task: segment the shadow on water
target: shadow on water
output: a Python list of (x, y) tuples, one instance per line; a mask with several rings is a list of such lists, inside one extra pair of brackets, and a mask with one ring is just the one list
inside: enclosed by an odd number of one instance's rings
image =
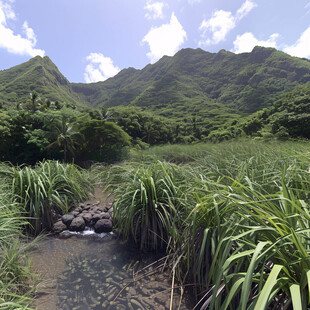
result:
[[(131, 310), (144, 309), (170, 309), (171, 284), (169, 274), (160, 272), (163, 260), (159, 261), (147, 268), (152, 262), (156, 261), (161, 257), (154, 255), (153, 257), (142, 255), (134, 246), (126, 244), (111, 235), (98, 239), (73, 236), (70, 238), (64, 239), (49, 237), (39, 243), (37, 249), (33, 254), (32, 261), (33, 269), (42, 275), (43, 281), (38, 290), (35, 306), (40, 310), (71, 309), (69, 310), (86, 309), (127, 309)], [(173, 309), (192, 309), (185, 302), (184, 298), (180, 301), (180, 290), (174, 289)]]

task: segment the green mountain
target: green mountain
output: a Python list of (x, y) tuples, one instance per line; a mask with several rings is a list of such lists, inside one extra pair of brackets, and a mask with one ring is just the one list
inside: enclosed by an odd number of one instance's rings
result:
[(285, 139), (289, 137), (298, 138), (300, 137), (310, 139), (310, 82), (302, 85), (298, 85), (294, 90), (285, 94), (271, 106), (255, 113), (246, 118), (240, 125), (236, 123), (236, 126), (241, 128), (247, 135), (266, 138), (274, 136)]
[(272, 48), (255, 47), (251, 53), (236, 54), (223, 50), (216, 53), (211, 53), (198, 49), (184, 49), (180, 51), (173, 57), (164, 56), (159, 61), (140, 70), (132, 68), (124, 69), (114, 77), (102, 82), (88, 84), (76, 83), (69, 83), (48, 57), (36, 57), (21, 65), (0, 72), (0, 102), (11, 104), (24, 102), (29, 99), (29, 92), (36, 90), (43, 97), (59, 101), (95, 107), (138, 106), (149, 111), (155, 111), (161, 115), (172, 117), (181, 118), (188, 114), (209, 118), (218, 118), (221, 122), (226, 119), (232, 114), (236, 116), (251, 113), (269, 106), (286, 92), (290, 91), (296, 86), (310, 81), (310, 62), (306, 59), (295, 58)]
[(0, 103), (14, 107), (19, 103), (24, 103), (29, 100), (30, 96), (29, 97), (30, 92), (35, 91), (43, 98), (49, 99), (52, 101), (56, 101), (56, 100), (69, 102), (75, 104), (81, 104), (81, 101), (73, 91), (70, 83), (60, 72), (54, 63), (53, 63), (48, 56), (44, 57), (37, 56), (24, 63), (6, 70), (0, 71)]

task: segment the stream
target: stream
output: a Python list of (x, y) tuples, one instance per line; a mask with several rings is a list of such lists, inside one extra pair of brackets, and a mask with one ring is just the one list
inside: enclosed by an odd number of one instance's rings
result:
[[(93, 235), (87, 236), (75, 235), (65, 238), (50, 236), (37, 243), (36, 249), (32, 254), (32, 267), (34, 271), (40, 274), (43, 281), (38, 288), (34, 307), (39, 310), (51, 310), (60, 309), (64, 310), (113, 309), (137, 310), (141, 309), (170, 309), (171, 291), (171, 282), (169, 273), (161, 272), (163, 260), (159, 260), (161, 256), (142, 255), (135, 246), (126, 244), (111, 234), (99, 237)], [(173, 309), (192, 309), (184, 298), (180, 301), (180, 289), (175, 288), (173, 294)]]

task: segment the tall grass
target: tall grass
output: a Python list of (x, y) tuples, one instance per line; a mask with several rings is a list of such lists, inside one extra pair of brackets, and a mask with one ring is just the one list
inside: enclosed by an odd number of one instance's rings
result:
[[(165, 248), (167, 245), (172, 232), (176, 230), (176, 226), (179, 219), (177, 213), (181, 211), (183, 194), (181, 176), (179, 172), (179, 167), (172, 164), (165, 164), (158, 162), (151, 165), (137, 168), (134, 173), (126, 172), (120, 168), (117, 169), (122, 172), (121, 176), (116, 175), (108, 181), (108, 188), (116, 197), (114, 203), (114, 213), (116, 221), (116, 226), (121, 234), (126, 238), (132, 238), (139, 244), (141, 249), (152, 249)], [(120, 179), (124, 180), (120, 183)]]
[(6, 164), (0, 163), (0, 309), (30, 309), (31, 304), (37, 282), (35, 275), (30, 271), (30, 263), (28, 259), (27, 251), (31, 243), (27, 243), (23, 242), (23, 236), (26, 227), (31, 232), (36, 234), (40, 233), (43, 229), (51, 229), (54, 217), (67, 211), (71, 203), (74, 203), (86, 198), (91, 189), (91, 185), (83, 171), (74, 165), (70, 164), (64, 164), (54, 161), (48, 161), (37, 164), (35, 167), (14, 167)]
[[(309, 203), (310, 183), (310, 145), (306, 143), (289, 142), (280, 144), (242, 141), (215, 145), (196, 145), (192, 147), (169, 146), (152, 149), (134, 155), (134, 161), (140, 160), (140, 164), (130, 168), (130, 163), (108, 170), (111, 180), (115, 171), (122, 172), (115, 175), (114, 192), (116, 196), (116, 205), (115, 219), (119, 224), (118, 228), (128, 237), (136, 238), (145, 230), (154, 234), (153, 238), (148, 234), (148, 243), (155, 245), (162, 239), (167, 243), (166, 249), (172, 259), (172, 267), (180, 282), (192, 285), (198, 302), (196, 309), (281, 309), (285, 308), (304, 309), (310, 306), (310, 226), (310, 207)], [(158, 167), (151, 162), (158, 159), (178, 163), (173, 169), (165, 169), (163, 174), (158, 172)], [(147, 226), (153, 221), (159, 222), (162, 226)], [(171, 164), (163, 163), (160, 167), (167, 167)]]
[(50, 230), (56, 215), (66, 213), (71, 203), (77, 202), (87, 197), (91, 187), (85, 176), (78, 167), (72, 164), (64, 164), (54, 161), (48, 161), (37, 164), (34, 168), (30, 167), (1, 166), (0, 175), (5, 179), (11, 190), (11, 197), (24, 209), (24, 214), (28, 216), (31, 227), (36, 235), (45, 229)]
[(31, 303), (33, 294), (35, 288), (36, 280), (35, 276), (30, 271), (30, 267), (26, 255), (26, 251), (27, 249), (20, 240), (22, 229), (27, 224), (27, 220), (21, 216), (21, 209), (19, 205), (11, 202), (9, 193), (1, 186), (0, 193), (0, 309), (27, 309)]

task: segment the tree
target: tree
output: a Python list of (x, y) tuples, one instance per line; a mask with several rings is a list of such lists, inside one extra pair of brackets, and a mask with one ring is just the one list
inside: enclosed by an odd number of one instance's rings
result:
[(31, 109), (33, 113), (37, 110), (37, 101), (36, 103), (38, 96), (38, 95), (35, 91), (31, 93), (30, 92), (31, 104)]
[(126, 133), (116, 124), (112, 122), (108, 122), (103, 120), (91, 119), (92, 120), (88, 120), (80, 121), (80, 131), (84, 138), (83, 147), (82, 145), (81, 152), (82, 157), (84, 160), (107, 161), (115, 161), (120, 160), (123, 155), (124, 148), (130, 145), (130, 136)]
[(81, 134), (74, 129), (74, 123), (70, 122), (68, 118), (67, 117), (63, 115), (61, 119), (61, 120), (56, 121), (56, 122), (53, 126), (53, 134), (55, 138), (55, 141), (48, 145), (48, 148), (59, 148), (63, 151), (64, 155), (64, 161), (66, 162), (67, 160), (68, 152), (73, 156), (75, 156), (75, 147), (79, 145), (79, 141), (81, 141)]

